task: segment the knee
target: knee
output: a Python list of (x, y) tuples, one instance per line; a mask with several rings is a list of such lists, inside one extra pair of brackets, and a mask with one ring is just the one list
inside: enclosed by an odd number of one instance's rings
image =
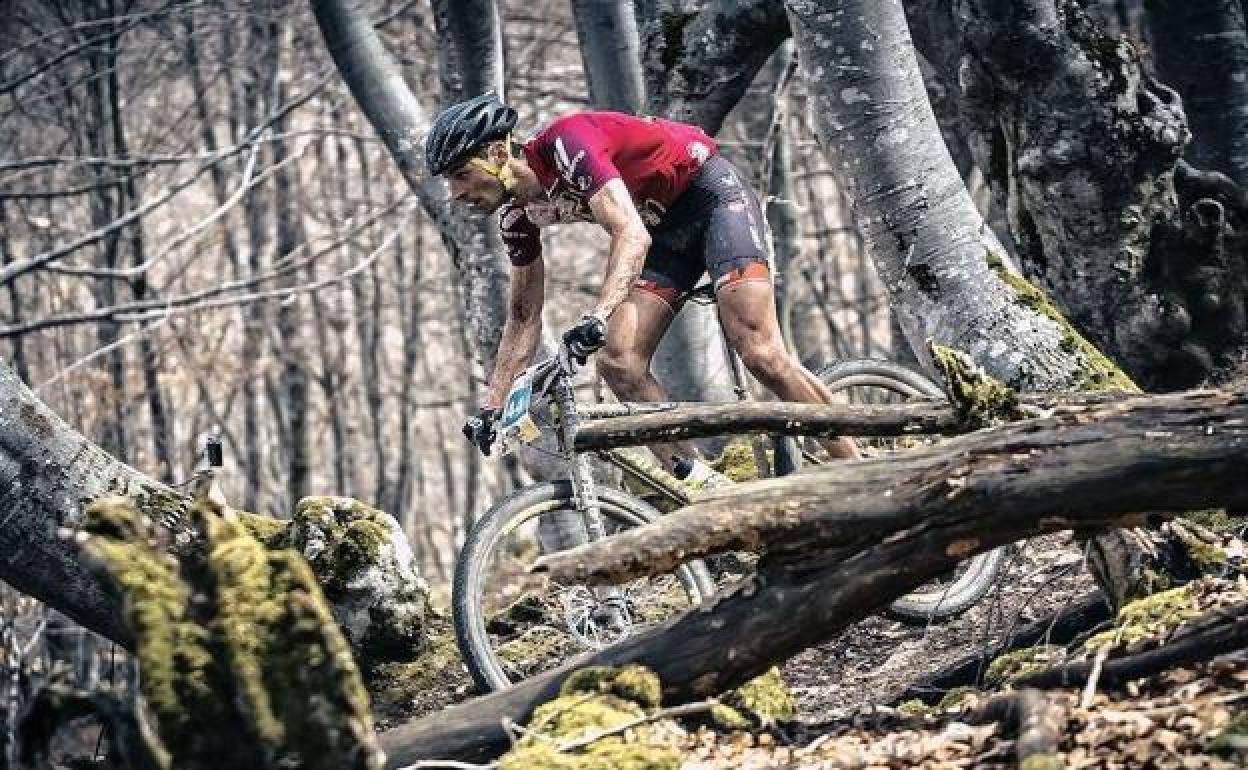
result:
[(774, 345), (758, 345), (739, 352), (742, 362), (755, 377), (770, 388), (774, 382), (785, 380), (793, 366), (793, 362), (787, 351), (782, 347)]
[(628, 390), (630, 386), (642, 380), (648, 372), (648, 362), (641, 356), (630, 350), (614, 348), (609, 346), (599, 353), (596, 358), (596, 365), (598, 370), (612, 390), (618, 393), (621, 389)]

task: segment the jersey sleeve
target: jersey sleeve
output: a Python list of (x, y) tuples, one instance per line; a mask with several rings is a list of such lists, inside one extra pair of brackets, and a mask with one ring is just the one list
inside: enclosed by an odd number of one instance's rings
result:
[(499, 223), (501, 235), (509, 260), (513, 266), (519, 267), (529, 265), (541, 256), (542, 250), (539, 227), (529, 217), (523, 208), (509, 203), (501, 207)]
[(558, 122), (552, 126), (546, 139), (549, 144), (554, 170), (558, 177), (576, 193), (588, 199), (608, 182), (621, 176), (612, 159), (610, 145), (605, 134), (587, 119), (576, 117)]

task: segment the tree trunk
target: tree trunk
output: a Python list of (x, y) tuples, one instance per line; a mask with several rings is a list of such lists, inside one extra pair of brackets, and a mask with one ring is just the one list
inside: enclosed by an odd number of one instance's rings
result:
[(913, 350), (926, 357), (926, 339), (966, 352), (989, 373), (1018, 390), (1082, 389), (1088, 386), (1132, 385), (1055, 312), (1049, 312), (1031, 288), (1004, 270), (999, 243), (985, 225), (949, 155), (929, 103), (899, 0), (843, 3), (843, 13), (822, 14), (817, 3), (795, 1), (788, 4), (804, 72), (813, 96), (812, 109), (821, 142), (835, 157), (867, 247)]
[(77, 544), (59, 535), (58, 528), (73, 527), (80, 517), (79, 501), (107, 494), (128, 494), (153, 518), (154, 525), (167, 531), (171, 540), (175, 534), (187, 532), (182, 519), (187, 503), (157, 482), (124, 465), (69, 427), (18, 380), (6, 362), (0, 364), (0, 493), (6, 513), (0, 532), (0, 580), (60, 611), (82, 625), (115, 641), (128, 642), (118, 598), (82, 565)]
[(1192, 133), (1192, 142), (1187, 146), (1186, 157), (1195, 167), (1222, 172), (1241, 185), (1248, 185), (1248, 35), (1243, 8), (1238, 0), (1193, 0), (1189, 2), (1151, 2), (1147, 15), (1154, 64), (1161, 79), (1179, 92)]
[[(269, 455), (270, 431), (263, 426), (262, 395), (266, 373), (261, 367), (267, 321), (265, 307), (259, 303), (246, 303), (239, 308), (242, 330), (239, 379), (243, 410), (242, 436), (247, 444), (242, 469), (244, 477), (243, 507), (248, 510), (259, 510), (265, 461)], [(245, 57), (248, 51), (258, 49), (264, 54), (251, 57), (232, 91), (234, 123), (233, 139), (237, 144), (261, 120), (272, 103), (262, 85), (274, 82), (278, 76), (278, 63), (275, 50), (263, 44), (264, 37), (263, 26), (257, 21), (242, 26), (243, 42), (230, 52)], [(272, 208), (259, 185), (252, 185), (245, 194), (243, 204), (247, 248), (239, 265), (242, 278), (251, 279), (264, 271), (263, 256), (269, 252), (271, 241), (270, 213)], [(263, 158), (269, 158), (270, 148), (263, 147), (258, 150)], [(235, 42), (231, 34), (225, 42), (229, 46)]]
[(789, 114), (787, 91), (788, 80), (792, 77), (791, 65), (796, 63), (795, 52), (790, 42), (780, 47), (775, 56), (777, 66), (783, 70), (777, 79), (775, 113), (772, 120), (770, 157), (765, 165), (767, 172), (764, 200), (767, 222), (773, 248), (773, 262), (774, 288), (778, 319), (783, 337), (788, 347), (796, 353), (792, 327), (793, 312), (791, 295), (795, 295), (794, 269), (801, 259), (801, 220), (796, 202), (796, 192), (791, 180)]
[(636, 114), (640, 112), (645, 99), (641, 63), (640, 44), (633, 0), (573, 0), (572, 4), (584, 69), (587, 76), (591, 104), (596, 108)]
[(954, 15), (948, 4), (927, 0), (906, 0), (919, 48), (949, 84), (958, 84), (961, 122), (976, 158), (1006, 210), (1024, 272), (1048, 292), (1090, 339), (1148, 389), (1190, 387), (1219, 369), (1233, 366), (1248, 346), (1243, 297), (1246, 291), (1242, 221), (1248, 214), (1243, 190), (1230, 181), (1185, 172), (1175, 164), (1189, 136), (1176, 92), (1146, 76), (1130, 42), (1110, 38), (1074, 0), (1027, 0), (1015, 3), (967, 2)]
[(789, 34), (787, 21), (780, 3), (763, 0), (654, 0), (649, 6), (643, 29), (643, 39), (647, 112), (700, 126), (711, 135), (717, 134), (726, 116), (737, 103), (774, 50)]
[[(0, 268), (9, 264), (14, 260), (9, 237), (8, 209), (0, 199)], [(19, 378), (25, 382), (30, 382), (30, 374), (27, 362), (23, 337), (19, 335), (11, 339), (13, 366)], [(15, 279), (7, 284), (10, 311), (9, 322), (14, 325), (20, 322), (23, 315), (23, 304)]]

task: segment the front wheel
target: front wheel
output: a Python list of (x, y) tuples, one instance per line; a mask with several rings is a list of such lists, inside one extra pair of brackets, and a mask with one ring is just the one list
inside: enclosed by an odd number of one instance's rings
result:
[[(714, 585), (701, 562), (687, 563), (669, 574), (638, 579), (622, 585), (601, 587), (556, 584), (545, 576), (531, 574), (528, 568), (540, 555), (587, 542), (582, 515), (576, 511), (570, 482), (560, 481), (535, 485), (515, 492), (482, 516), (471, 528), (457, 561), (452, 586), (452, 610), (457, 642), (467, 668), (481, 691), (495, 690), (560, 665), (583, 654), (606, 647), (702, 602), (714, 593)], [(599, 487), (598, 494), (604, 529), (608, 534), (656, 520), (660, 514), (644, 502), (619, 491)]]
[[(1005, 546), (975, 556), (962, 562), (951, 572), (921, 586), (913, 592), (894, 601), (887, 612), (902, 621), (923, 623), (949, 618), (962, 613), (979, 601), (993, 586), (1008, 560), (1011, 547)], [(916, 398), (943, 398), (944, 394), (940, 386), (922, 374), (894, 362), (874, 359), (852, 359), (824, 366), (817, 375), (836, 398), (848, 404), (874, 404), (897, 403)], [(900, 450), (923, 441), (916, 437), (859, 439), (860, 448), (868, 455)], [(789, 444), (790, 453), (818, 463), (819, 449), (811, 442)]]

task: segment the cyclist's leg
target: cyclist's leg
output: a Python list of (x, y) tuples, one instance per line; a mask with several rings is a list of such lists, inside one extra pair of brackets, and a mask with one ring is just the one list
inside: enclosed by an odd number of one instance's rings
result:
[[(622, 401), (667, 401), (666, 393), (651, 371), (651, 359), (662, 337), (679, 307), (683, 292), (675, 287), (667, 286), (663, 277), (645, 271), (625, 300), (613, 313), (608, 323), (608, 341), (606, 347), (596, 358), (598, 368), (613, 393)], [(682, 441), (648, 445), (662, 466), (671, 472), (674, 455), (696, 456), (696, 449), (691, 443)]]
[[(704, 244), (704, 259), (715, 283), (720, 320), (730, 345), (737, 351), (746, 367), (765, 387), (784, 400), (815, 403), (831, 403), (833, 398), (824, 386), (785, 347), (776, 314), (774, 293), (763, 240), (763, 217), (757, 198), (744, 183), (736, 169), (724, 160), (724, 168), (714, 176), (719, 200), (709, 219)], [(825, 446), (834, 457), (852, 458), (858, 456), (856, 444), (845, 436), (824, 441)]]

